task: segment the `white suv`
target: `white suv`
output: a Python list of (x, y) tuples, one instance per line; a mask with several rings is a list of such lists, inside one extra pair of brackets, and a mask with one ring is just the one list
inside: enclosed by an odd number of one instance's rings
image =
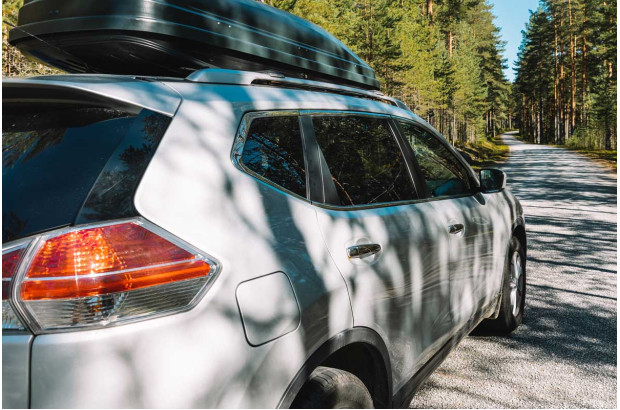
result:
[(136, 78), (119, 76), (73, 75), (3, 80), (3, 407), (367, 407), (406, 406), (424, 379), (462, 338), (483, 320), (500, 332), (511, 332), (522, 320), (525, 296), (525, 232), (522, 211), (517, 199), (505, 188), (503, 172), (483, 169), (478, 176), (432, 127), (396, 102), (375, 92), (264, 73), (204, 69), (185, 79)]
[(477, 175), (441, 135), (399, 101), (382, 95), (373, 69), (331, 35), (304, 20), (252, 0), (26, 0), (8, 40), (23, 52), (61, 69), (79, 74), (3, 80), (3, 142), (2, 403), (4, 408), (267, 407), (354, 408), (408, 406), (415, 391), (452, 348), (479, 323), (498, 332), (509, 333), (521, 323), (525, 304), (526, 229), (520, 203), (505, 187), (506, 177), (500, 170), (482, 169)]

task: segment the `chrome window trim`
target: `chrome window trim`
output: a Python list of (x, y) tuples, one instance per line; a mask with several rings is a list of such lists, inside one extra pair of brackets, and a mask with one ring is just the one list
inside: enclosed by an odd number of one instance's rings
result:
[(388, 118), (388, 119), (393, 116), (389, 114), (372, 112), (347, 110), (334, 110), (332, 109), (320, 110), (299, 110), (300, 115), (306, 115), (313, 116), (317, 115), (336, 116), (359, 116), (361, 115), (366, 116), (370, 116)]
[(312, 202), (313, 205), (320, 208), (336, 211), (355, 211), (373, 209), (411, 205), (444, 200), (450, 200), (475, 196), (477, 194), (466, 193), (468, 194), (461, 194), (452, 196), (434, 197), (423, 198), (412, 200), (407, 200), (395, 202), (387, 202), (374, 204), (356, 205), (345, 206), (339, 205), (334, 205), (316, 202)]
[[(304, 155), (304, 165), (306, 169), (306, 197), (303, 197), (260, 175), (245, 166), (241, 160), (243, 154), (243, 150), (248, 136), (248, 132), (252, 121), (258, 118), (288, 116), (296, 116), (299, 121), (300, 110), (277, 110), (273, 111), (257, 111), (245, 113), (243, 116), (234, 140), (231, 152), (231, 161), (236, 168), (261, 182), (282, 193), (312, 204), (308, 197), (308, 175), (306, 153), (302, 147), (302, 152)], [(301, 134), (303, 132), (300, 123), (299, 125)], [(303, 144), (303, 134), (300, 142)]]
[(423, 202), (427, 201), (424, 199), (417, 199), (413, 200), (406, 200), (395, 202), (385, 202), (372, 204), (354, 205), (345, 206), (341, 205), (335, 205), (323, 203), (313, 202), (313, 206), (314, 205), (320, 208), (336, 211), (358, 211), (363, 210), (384, 208), (401, 206), (414, 204)]

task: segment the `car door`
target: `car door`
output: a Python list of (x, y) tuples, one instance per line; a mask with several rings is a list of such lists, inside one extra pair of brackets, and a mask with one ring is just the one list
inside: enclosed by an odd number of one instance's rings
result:
[(319, 145), (316, 152), (321, 163), (324, 185), (316, 204), (318, 222), (331, 256), (347, 283), (353, 311), (354, 325), (368, 327), (378, 332), (387, 343), (391, 358), (394, 391), (398, 390), (446, 340), (451, 328), (449, 300), (448, 232), (438, 222), (440, 217), (429, 203), (419, 203), (408, 161), (402, 151), (405, 143), (396, 137), (391, 119), (387, 116), (351, 113), (302, 112), (302, 121), (308, 125), (303, 132)]
[(478, 314), (495, 301), (498, 291), (498, 273), (493, 266), (493, 204), (493, 198), (477, 193), (476, 184), (471, 171), (463, 164), (459, 160), (446, 143), (425, 126), (411, 121), (398, 120), (397, 124), (413, 150), (416, 162), (423, 179), (429, 201), (437, 215), (443, 228), (449, 235), (449, 247), (451, 314), (454, 326), (459, 328), (478, 318)]

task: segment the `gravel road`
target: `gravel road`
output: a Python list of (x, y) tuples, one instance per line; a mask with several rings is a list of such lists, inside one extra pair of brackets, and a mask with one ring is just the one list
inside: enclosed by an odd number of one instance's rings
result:
[(428, 380), (411, 403), (412, 408), (617, 408), (617, 202), (616, 173), (578, 154), (563, 149), (522, 143), (506, 133), (503, 138), (510, 147), (510, 158), (500, 167), (508, 174), (508, 186), (519, 198), (524, 208), (528, 239), (527, 294), (524, 324), (508, 338), (470, 336), (462, 342)]

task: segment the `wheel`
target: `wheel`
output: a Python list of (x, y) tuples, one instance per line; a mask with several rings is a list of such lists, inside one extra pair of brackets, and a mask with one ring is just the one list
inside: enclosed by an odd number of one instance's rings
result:
[(358, 408), (370, 409), (374, 408), (372, 398), (368, 390), (362, 381), (353, 374), (343, 370), (326, 367), (317, 367), (311, 374), (309, 379), (304, 385), (293, 402), (290, 408), (308, 408), (331, 409)]
[(512, 332), (522, 323), (525, 305), (526, 289), (525, 253), (519, 240), (513, 236), (510, 241), (509, 252), (504, 271), (503, 279), (502, 298), (500, 304), (500, 311), (498, 317), (492, 320), (487, 319), (481, 324), (483, 329), (491, 331), (500, 334), (508, 334)]

